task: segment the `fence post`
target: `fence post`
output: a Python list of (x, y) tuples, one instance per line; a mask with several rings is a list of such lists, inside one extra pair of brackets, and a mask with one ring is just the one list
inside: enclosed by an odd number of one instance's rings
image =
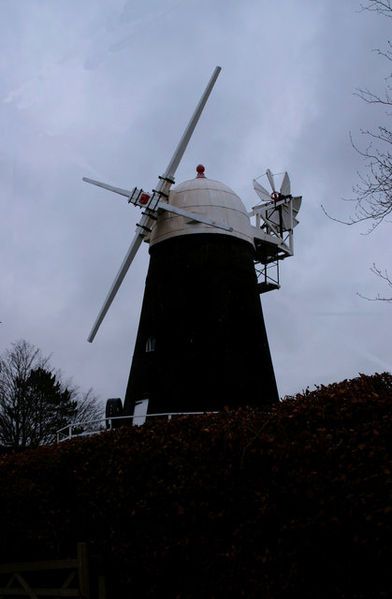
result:
[(78, 571), (79, 575), (79, 586), (82, 599), (90, 599), (90, 592), (88, 558), (88, 551), (86, 543), (78, 543), (77, 548)]
[(103, 576), (99, 576), (98, 579), (98, 599), (107, 599), (106, 588), (106, 578)]

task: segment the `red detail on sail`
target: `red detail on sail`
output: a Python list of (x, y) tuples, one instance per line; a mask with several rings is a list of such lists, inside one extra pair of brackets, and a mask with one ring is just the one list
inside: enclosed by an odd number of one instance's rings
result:
[(140, 195), (139, 202), (140, 204), (145, 205), (149, 202), (151, 196), (147, 193), (143, 193)]

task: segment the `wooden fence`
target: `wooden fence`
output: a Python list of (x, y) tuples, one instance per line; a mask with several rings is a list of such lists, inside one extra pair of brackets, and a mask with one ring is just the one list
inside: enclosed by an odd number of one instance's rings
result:
[(88, 552), (88, 547), (86, 543), (78, 543), (77, 548), (77, 555), (75, 559), (56, 560), (0, 564), (0, 599), (9, 599), (17, 597), (56, 599), (67, 597), (73, 597), (79, 599), (106, 599), (106, 586), (104, 577), (98, 576), (91, 580), (90, 566)]

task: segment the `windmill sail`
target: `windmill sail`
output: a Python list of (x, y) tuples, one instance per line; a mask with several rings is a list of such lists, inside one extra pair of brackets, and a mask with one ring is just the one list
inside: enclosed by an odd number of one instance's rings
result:
[(280, 191), (280, 192), (283, 196), (287, 196), (290, 195), (291, 188), (290, 184), (290, 180), (287, 172), (285, 172), (284, 175), (281, 186)]
[[(149, 210), (145, 212), (137, 227), (137, 232), (121, 265), (120, 269), (112, 285), (101, 310), (88, 337), (88, 341), (92, 342), (111, 304), (114, 299), (131, 264), (143, 240), (150, 231), (155, 219), (160, 198), (168, 196), (174, 177), (176, 171), (209, 97), (221, 70), (221, 67), (217, 66), (214, 70), (205, 90), (176, 148), (163, 176), (160, 177), (154, 195), (157, 199), (157, 204), (153, 207), (149, 206)], [(123, 195), (128, 195), (126, 190), (95, 181), (90, 179), (88, 182)]]

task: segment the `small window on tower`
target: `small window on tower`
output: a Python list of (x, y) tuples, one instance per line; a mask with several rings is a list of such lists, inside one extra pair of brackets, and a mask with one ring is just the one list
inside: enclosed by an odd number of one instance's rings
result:
[(147, 339), (146, 346), (146, 352), (154, 352), (156, 348), (156, 341), (155, 337), (150, 337)]

